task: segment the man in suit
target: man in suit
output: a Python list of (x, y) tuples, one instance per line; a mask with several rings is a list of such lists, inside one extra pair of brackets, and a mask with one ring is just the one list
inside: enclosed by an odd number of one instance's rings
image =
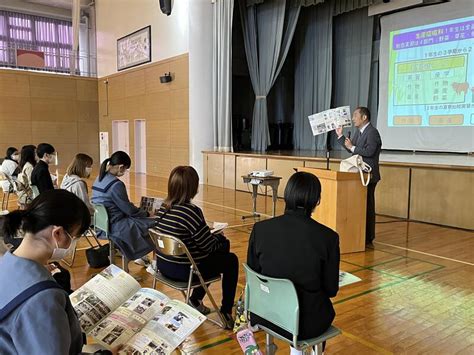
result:
[(368, 164), (372, 169), (370, 181), (367, 187), (367, 203), (366, 226), (366, 244), (371, 244), (375, 238), (375, 188), (379, 180), (381, 179), (379, 169), (379, 159), (382, 143), (380, 135), (378, 131), (370, 122), (370, 112), (368, 108), (364, 107), (357, 107), (353, 114), (352, 120), (357, 130), (352, 140), (344, 136), (342, 132), (342, 127), (335, 130), (338, 136), (338, 141), (348, 152), (362, 156), (364, 162)]

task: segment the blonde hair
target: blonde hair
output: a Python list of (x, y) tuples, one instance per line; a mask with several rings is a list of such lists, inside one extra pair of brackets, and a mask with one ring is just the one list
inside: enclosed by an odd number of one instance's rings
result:
[(87, 173), (86, 172), (86, 167), (91, 166), (92, 166), (93, 162), (93, 159), (89, 155), (81, 153), (80, 153), (75, 156), (75, 157), (71, 163), (68, 167), (66, 172), (69, 176), (72, 175), (76, 175), (80, 177), (80, 178), (84, 178), (88, 177)]

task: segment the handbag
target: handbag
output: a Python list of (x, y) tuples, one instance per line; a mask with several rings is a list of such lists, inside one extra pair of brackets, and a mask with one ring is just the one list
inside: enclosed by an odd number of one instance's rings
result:
[(109, 247), (108, 243), (103, 245), (95, 246), (90, 248), (86, 250), (86, 257), (89, 265), (93, 268), (100, 268), (105, 267), (110, 265), (109, 254)]
[[(365, 186), (369, 185), (371, 174), (372, 168), (368, 164), (363, 161), (362, 156), (358, 155), (354, 155), (349, 158), (342, 160), (340, 164), (340, 172), (350, 172), (355, 173), (359, 172), (361, 180), (362, 185)], [(364, 180), (364, 172), (368, 173), (367, 180)]]

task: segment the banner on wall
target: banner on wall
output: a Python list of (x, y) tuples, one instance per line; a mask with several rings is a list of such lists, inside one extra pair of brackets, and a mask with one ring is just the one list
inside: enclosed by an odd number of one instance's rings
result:
[(100, 156), (100, 161), (101, 163), (106, 159), (109, 157), (109, 136), (108, 132), (99, 132), (99, 136)]

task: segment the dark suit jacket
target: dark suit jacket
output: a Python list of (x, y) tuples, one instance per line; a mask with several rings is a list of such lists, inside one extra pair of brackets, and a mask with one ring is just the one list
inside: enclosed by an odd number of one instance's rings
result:
[[(335, 314), (330, 298), (336, 296), (338, 291), (340, 251), (338, 234), (329, 228), (304, 215), (304, 211), (287, 211), (284, 215), (268, 220), (256, 223), (253, 228), (250, 238), (247, 259), (247, 263), (253, 270), (266, 276), (289, 279), (294, 283), (298, 296), (300, 311), (300, 324), (299, 339), (308, 339), (322, 334), (332, 324)], [(289, 338), (289, 333), (253, 315), (251, 320), (252, 324), (258, 323), (268, 326), (283, 335)]]
[(31, 176), (31, 184), (37, 186), (40, 193), (45, 192), (43, 191), (53, 190), (54, 186), (51, 177), (48, 166), (44, 161), (40, 160), (36, 165), (33, 170)]
[(372, 167), (372, 173), (370, 181), (372, 183), (378, 182), (381, 178), (379, 168), (379, 159), (382, 143), (380, 135), (377, 129), (370, 123), (369, 124), (361, 135), (359, 129), (357, 129), (351, 141), (356, 148), (353, 153), (345, 147), (344, 142), (346, 137), (344, 135), (339, 138), (338, 141), (346, 150), (352, 154), (357, 154), (363, 157), (363, 161)]

